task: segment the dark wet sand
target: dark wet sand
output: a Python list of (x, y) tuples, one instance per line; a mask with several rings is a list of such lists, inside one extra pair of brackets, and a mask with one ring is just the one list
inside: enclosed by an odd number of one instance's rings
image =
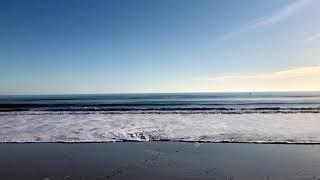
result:
[(231, 179), (235, 180), (240, 179), (246, 180), (253, 179), (261, 180), (266, 179), (277, 179), (281, 180), (286, 179), (311, 179), (320, 179), (320, 145), (290, 145), (268, 144), (252, 144), (208, 143), (158, 142), (148, 142), (144, 143), (130, 142), (122, 142), (118, 143), (98, 143), (70, 144), (48, 143), (14, 144), (0, 144), (0, 179), (6, 180), (15, 179), (23, 180), (28, 179), (34, 180), (39, 179), (137, 179), (208, 179), (212, 180), (219, 179)]

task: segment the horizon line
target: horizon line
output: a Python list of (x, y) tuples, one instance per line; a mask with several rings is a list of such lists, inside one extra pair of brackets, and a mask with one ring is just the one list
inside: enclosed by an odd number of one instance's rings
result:
[(182, 92), (132, 92), (124, 93), (126, 92), (116, 93), (59, 93), (53, 94), (55, 93), (49, 94), (0, 94), (0, 96), (57, 96), (76, 95), (117, 95), (136, 94), (196, 94), (215, 93), (304, 93), (302, 92), (311, 93), (320, 93), (320, 90), (267, 90), (263, 91), (256, 90), (252, 91), (202, 91)]

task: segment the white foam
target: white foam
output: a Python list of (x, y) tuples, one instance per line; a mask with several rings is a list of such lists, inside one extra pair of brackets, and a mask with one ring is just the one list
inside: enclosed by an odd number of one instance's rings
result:
[(300, 143), (320, 143), (320, 113), (288, 114), (159, 114), (102, 114), (93, 112), (88, 114), (63, 114), (55, 113), (49, 114), (45, 113), (29, 114), (28, 113), (0, 114), (0, 142), (105, 142), (131, 140), (139, 141), (160, 140), (187, 141), (195, 141), (218, 142), (222, 141), (241, 142), (277, 142)]

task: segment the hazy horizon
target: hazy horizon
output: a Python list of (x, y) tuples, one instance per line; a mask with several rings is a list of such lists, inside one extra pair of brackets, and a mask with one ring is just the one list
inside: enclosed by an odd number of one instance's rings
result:
[(122, 92), (124, 93), (119, 92), (101, 93), (82, 93), (74, 94), (70, 93), (60, 94), (0, 94), (0, 96), (4, 96), (2, 97), (9, 96), (57, 96), (82, 95), (128, 95), (133, 94), (131, 95), (140, 94), (225, 94), (223, 93), (228, 94), (236, 93), (234, 94), (241, 93), (246, 93), (250, 94), (259, 93), (257, 94), (264, 93), (268, 94), (277, 93), (320, 93), (320, 91), (222, 91), (213, 91), (207, 92), (203, 91), (201, 92), (126, 92), (128, 93)]

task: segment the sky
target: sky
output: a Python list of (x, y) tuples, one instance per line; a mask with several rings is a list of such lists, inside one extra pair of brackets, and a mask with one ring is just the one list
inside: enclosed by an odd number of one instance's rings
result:
[(130, 0), (0, 0), (0, 95), (17, 94), (77, 94), (100, 93), (143, 93), (166, 92), (220, 92), (261, 91), (320, 91), (320, 0), (238, 0)]

